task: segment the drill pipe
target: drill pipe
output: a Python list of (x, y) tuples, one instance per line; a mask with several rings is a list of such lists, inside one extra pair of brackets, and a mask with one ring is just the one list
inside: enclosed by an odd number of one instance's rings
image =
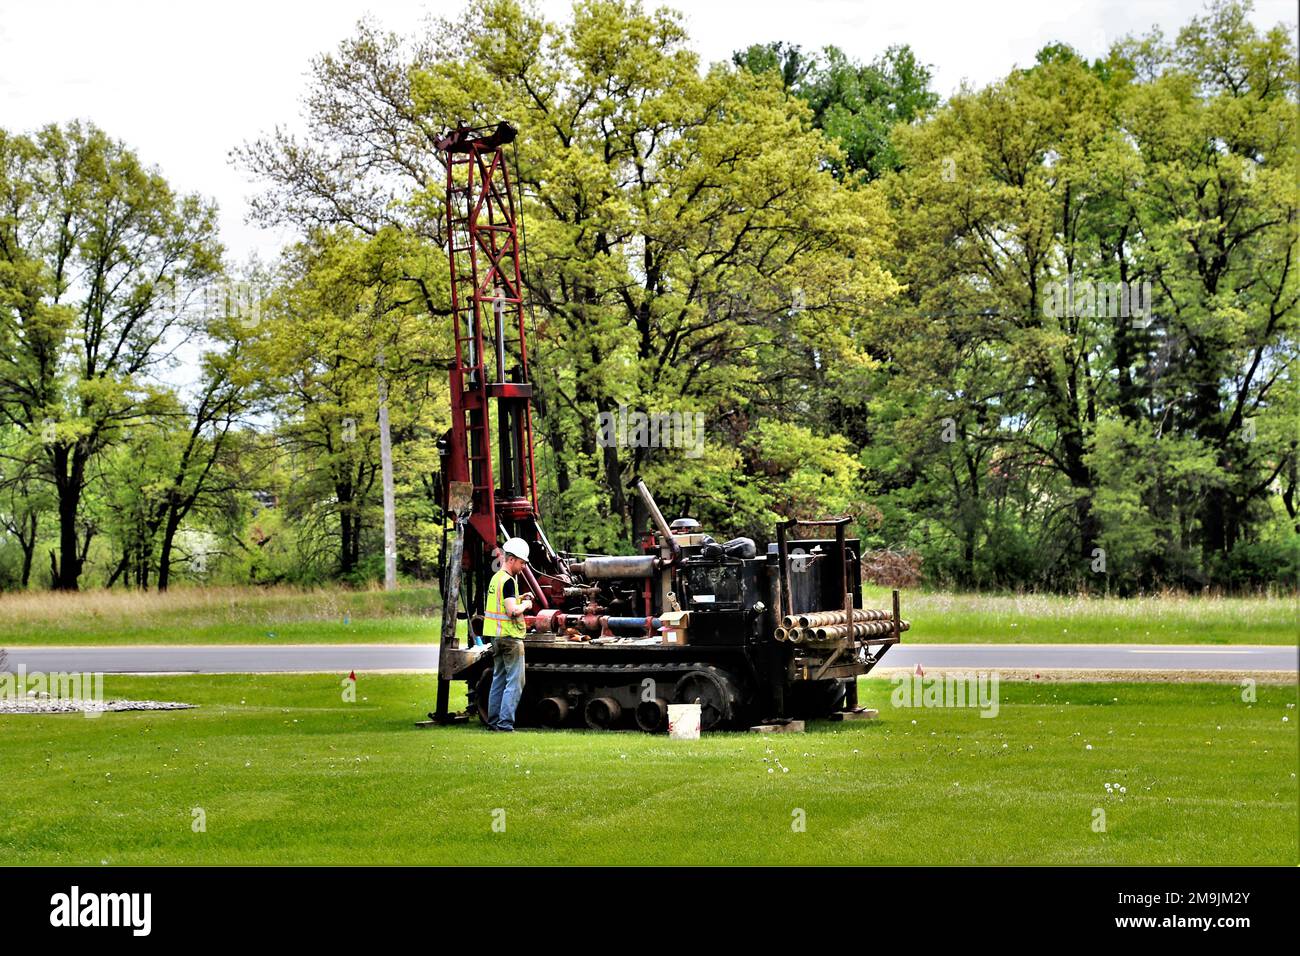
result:
[[(813, 639), (819, 641), (839, 640), (850, 635), (857, 638), (880, 636), (892, 633), (893, 627), (892, 621), (876, 621), (853, 624), (851, 633), (848, 625), (833, 625), (816, 628), (813, 632)], [(911, 624), (906, 621), (900, 621), (899, 632), (909, 630)]]
[[(794, 615), (786, 615), (782, 620), (782, 625), (788, 628), (812, 628), (845, 623), (845, 613), (841, 610), (834, 611), (810, 612)], [(888, 610), (864, 609), (855, 609), (853, 613), (854, 621), (859, 623), (892, 619), (892, 612)]]
[[(847, 624), (844, 610), (816, 612), (798, 615), (798, 626), (813, 629), (825, 626)], [(853, 613), (853, 619), (855, 623), (883, 621), (892, 619), (892, 612), (887, 610), (861, 609), (855, 609)]]

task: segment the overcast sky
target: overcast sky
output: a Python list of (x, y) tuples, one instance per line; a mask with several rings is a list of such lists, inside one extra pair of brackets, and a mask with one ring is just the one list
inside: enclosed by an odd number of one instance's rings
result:
[[(453, 15), (465, 8), (461, 0), (214, 0), (198, 3), (73, 0), (0, 0), (0, 127), (13, 131), (86, 117), (133, 147), (145, 162), (158, 165), (174, 187), (211, 196), (220, 204), (223, 239), (235, 261), (256, 252), (269, 259), (289, 236), (270, 234), (246, 222), (246, 197), (257, 187), (227, 161), (230, 148), (278, 124), (295, 125), (309, 60), (347, 37), (357, 19), (369, 12), (393, 31), (412, 31), (428, 15)], [(934, 70), (936, 89), (946, 97), (965, 80), (982, 85), (1032, 61), (1035, 51), (1049, 41), (1065, 41), (1089, 57), (1102, 54), (1113, 39), (1158, 25), (1169, 35), (1204, 8), (1198, 0), (888, 0), (680, 0), (669, 5), (685, 11), (693, 45), (706, 61), (727, 59), (733, 50), (755, 43), (781, 39), (815, 49), (833, 42), (858, 59), (871, 59), (891, 43), (909, 43)], [(1295, 0), (1257, 0), (1253, 19), (1261, 26), (1295, 22)], [(542, 0), (541, 7), (553, 19), (566, 17), (570, 0)]]

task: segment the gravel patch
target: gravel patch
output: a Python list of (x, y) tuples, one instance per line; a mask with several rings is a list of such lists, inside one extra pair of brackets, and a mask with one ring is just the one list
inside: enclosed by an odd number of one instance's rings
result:
[(101, 701), (71, 698), (53, 698), (46, 696), (25, 696), (16, 698), (0, 698), (0, 714), (50, 714), (137, 711), (166, 711), (192, 709), (197, 705), (180, 702), (118, 699)]

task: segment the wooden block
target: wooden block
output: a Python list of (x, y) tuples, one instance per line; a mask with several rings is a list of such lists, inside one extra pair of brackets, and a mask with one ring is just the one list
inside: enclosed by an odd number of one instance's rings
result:
[(759, 733), (799, 733), (805, 731), (805, 722), (801, 720), (792, 720), (782, 723), (778, 723), (762, 724), (750, 727), (748, 731)]
[(833, 713), (828, 717), (832, 721), (845, 721), (868, 720), (876, 719), (878, 716), (878, 710), (869, 708), (860, 708), (855, 711), (848, 712), (842, 711)]
[(433, 727), (467, 723), (469, 718), (464, 714), (450, 715), (445, 723), (441, 723), (432, 719), (415, 722), (414, 726), (418, 728), (428, 728)]

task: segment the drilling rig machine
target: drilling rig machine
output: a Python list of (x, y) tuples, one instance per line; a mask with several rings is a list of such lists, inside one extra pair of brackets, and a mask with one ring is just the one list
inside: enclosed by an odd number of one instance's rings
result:
[[(488, 581), (498, 565), (498, 545), (512, 535), (528, 542), (534, 560), (522, 573), (536, 608), (527, 618), (525, 688), (515, 721), (520, 726), (665, 729), (669, 703), (700, 703), (702, 730), (714, 730), (801, 717), (829, 717), (858, 711), (856, 684), (909, 627), (899, 616), (897, 591), (890, 610), (862, 608), (860, 542), (846, 536), (851, 517), (783, 521), (762, 555), (749, 537), (719, 543), (688, 518), (668, 524), (643, 481), (634, 484), (653, 525), (636, 555), (572, 555), (551, 546), (539, 514), (519, 229), (521, 212), (506, 155), (517, 131), (507, 123), (451, 129), (437, 144), (446, 165), (445, 240), (448, 251), (455, 358), (450, 370), (451, 428), (441, 444), (442, 504), (455, 527), (444, 553), (443, 601), (436, 707), (430, 718), (440, 724), (468, 718), (449, 711), (450, 683), (465, 680), (484, 722), (492, 671), (491, 648), (478, 642)], [(465, 644), (458, 635), (458, 622), (465, 623)]]

